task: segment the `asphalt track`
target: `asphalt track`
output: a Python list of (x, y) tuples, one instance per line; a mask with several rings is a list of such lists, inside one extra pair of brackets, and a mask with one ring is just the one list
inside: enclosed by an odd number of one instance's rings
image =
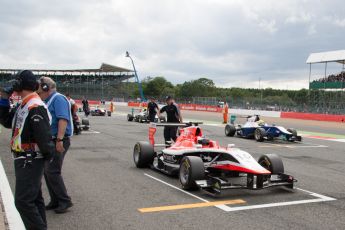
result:
[[(63, 172), (67, 187), (75, 205), (68, 214), (58, 215), (52, 212), (47, 212), (49, 229), (218, 229), (226, 229), (230, 228), (245, 229), (345, 229), (345, 164), (344, 143), (314, 138), (304, 138), (303, 143), (258, 143), (252, 140), (225, 137), (220, 114), (191, 112), (184, 111), (185, 120), (203, 120), (207, 125), (202, 126), (207, 136), (218, 141), (223, 145), (230, 143), (249, 152), (256, 158), (265, 153), (277, 153), (283, 158), (286, 172), (295, 176), (298, 180), (295, 191), (279, 188), (258, 191), (234, 190), (227, 192), (220, 197), (214, 198), (199, 191), (189, 193), (181, 192), (178, 180), (148, 169), (136, 169), (132, 159), (133, 145), (140, 140), (147, 140), (148, 125), (126, 121), (125, 113), (130, 109), (117, 106), (116, 113), (111, 117), (90, 117), (91, 131), (73, 137), (72, 146), (66, 157)], [(299, 130), (329, 134), (345, 135), (344, 125), (333, 123), (274, 119), (264, 118), (269, 122), (275, 122)], [(0, 156), (13, 191), (14, 185), (14, 175), (12, 159), (7, 148), (10, 132), (3, 129), (0, 135)], [(43, 190), (47, 203), (49, 198), (44, 184)], [(162, 141), (162, 129), (156, 134)]]

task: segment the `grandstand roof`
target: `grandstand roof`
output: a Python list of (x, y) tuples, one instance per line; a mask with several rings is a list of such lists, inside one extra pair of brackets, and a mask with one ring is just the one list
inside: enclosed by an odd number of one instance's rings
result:
[(308, 58), (306, 62), (308, 64), (320, 63), (333, 62), (337, 62), (343, 64), (345, 64), (345, 50), (336, 50), (338, 51), (334, 51), (315, 53), (311, 53)]
[[(70, 70), (64, 69), (30, 69), (31, 71), (38, 72), (91, 72), (95, 73), (102, 72), (133, 72), (132, 70), (116, 66), (104, 63), (103, 62), (99, 69), (68, 69)], [(21, 69), (19, 69), (0, 69), (0, 71), (17, 71)]]

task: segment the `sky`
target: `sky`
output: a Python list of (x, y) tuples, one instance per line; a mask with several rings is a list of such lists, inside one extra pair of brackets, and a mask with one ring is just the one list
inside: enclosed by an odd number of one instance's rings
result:
[[(309, 53), (345, 49), (345, 8), (342, 0), (184, 0), (73, 0), (0, 0), (0, 68), (95, 68), (100, 66), (103, 62), (132, 69), (130, 60), (124, 56), (127, 49), (133, 58), (140, 78), (162, 76), (175, 84), (202, 77), (211, 78), (218, 87), (240, 87), (259, 88), (259, 82), (262, 88), (299, 89), (308, 87), (309, 66), (305, 63)], [(312, 72), (313, 79), (323, 75), (323, 65), (315, 65)], [(339, 64), (332, 64), (328, 71), (333, 73), (340, 72), (343, 67)]]

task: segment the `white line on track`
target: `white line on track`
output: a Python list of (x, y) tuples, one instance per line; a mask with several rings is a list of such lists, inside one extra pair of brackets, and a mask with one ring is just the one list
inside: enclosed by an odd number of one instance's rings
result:
[[(207, 203), (209, 202), (211, 202), (207, 200), (198, 196), (188, 192), (175, 186), (168, 183), (151, 175), (144, 173), (145, 176), (150, 177), (150, 178), (155, 180), (168, 186), (184, 193), (190, 196)], [(214, 207), (216, 207), (225, 211), (229, 207), (225, 205), (217, 205)]]
[[(218, 205), (214, 207), (216, 207), (226, 212), (240, 211), (247, 210), (266, 208), (275, 207), (287, 206), (294, 205), (312, 203), (316, 203), (320, 202), (333, 201), (337, 199), (330, 197), (303, 189), (299, 188), (295, 188), (311, 196), (316, 197), (316, 199), (308, 199), (293, 201), (282, 202), (270, 203), (256, 205), (252, 205), (236, 207), (230, 207), (226, 205)], [(204, 202), (209, 202), (209, 201), (179, 188), (164, 181), (146, 173), (144, 173), (144, 175), (153, 179), (168, 186), (184, 193), (195, 198)]]
[(98, 134), (101, 132), (96, 131), (89, 129), (91, 130), (87, 130), (81, 132), (84, 134)]
[(9, 228), (11, 230), (25, 230), (25, 228), (21, 218), (14, 204), (14, 200), (12, 192), (4, 169), (2, 163), (1, 159), (0, 161), (0, 190), (4, 207), (5, 214), (8, 222)]

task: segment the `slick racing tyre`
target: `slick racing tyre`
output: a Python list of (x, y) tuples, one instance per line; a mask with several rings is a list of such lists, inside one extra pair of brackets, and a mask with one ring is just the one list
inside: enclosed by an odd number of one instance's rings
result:
[(181, 160), (179, 172), (179, 179), (183, 189), (188, 190), (194, 190), (198, 188), (198, 187), (195, 181), (204, 179), (205, 175), (205, 171), (204, 164), (201, 158), (200, 157), (192, 156), (186, 156)]
[(128, 114), (127, 117), (127, 121), (133, 121), (134, 117), (130, 114)]
[(89, 119), (88, 118), (84, 118), (83, 117), (82, 122), (81, 126), (82, 124), (82, 129), (86, 131), (89, 130), (90, 126)]
[(267, 154), (263, 155), (259, 158), (258, 163), (263, 167), (268, 170), (273, 174), (277, 174), (284, 173), (284, 167), (283, 163), (281, 159), (278, 155), (274, 154)]
[(291, 135), (296, 139), (290, 140), (293, 142), (295, 140), (297, 140), (297, 135), (298, 137), (297, 132), (295, 129), (291, 128), (287, 129), (287, 131), (293, 134)]
[(141, 115), (139, 118), (139, 123), (143, 123), (143, 117)]
[(257, 128), (254, 132), (254, 136), (255, 140), (259, 142), (263, 142), (265, 137), (266, 137), (266, 133), (265, 129), (261, 128)]
[(137, 168), (142, 168), (147, 167), (151, 164), (153, 163), (154, 157), (154, 150), (153, 146), (149, 143), (144, 141), (140, 141), (139, 143), (138, 141), (134, 147), (133, 156), (134, 162)]
[(225, 135), (228, 136), (232, 137), (234, 136), (236, 132), (236, 128), (235, 126), (231, 124), (227, 124), (225, 127)]

